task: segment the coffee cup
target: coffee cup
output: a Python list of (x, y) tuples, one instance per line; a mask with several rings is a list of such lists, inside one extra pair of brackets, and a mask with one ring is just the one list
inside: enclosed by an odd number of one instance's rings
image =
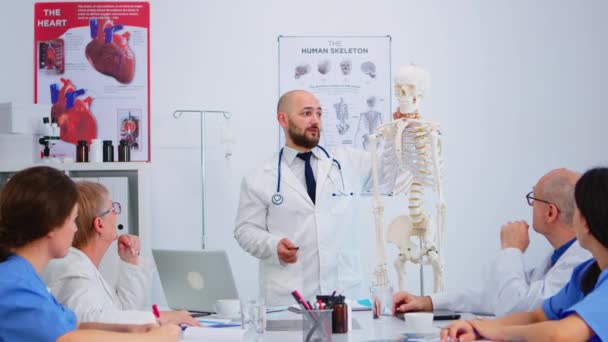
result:
[(414, 312), (410, 313), (407, 313), (404, 315), (406, 331), (408, 333), (425, 333), (431, 331), (433, 328), (433, 313), (427, 312)]
[(217, 301), (215, 306), (217, 314), (224, 317), (238, 317), (240, 314), (240, 301), (237, 299), (222, 299)]

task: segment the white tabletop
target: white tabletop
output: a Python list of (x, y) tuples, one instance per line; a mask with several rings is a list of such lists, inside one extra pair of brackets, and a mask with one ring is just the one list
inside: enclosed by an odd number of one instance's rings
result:
[[(373, 319), (371, 311), (353, 312), (353, 317), (360, 325), (362, 329), (354, 329), (348, 333), (344, 334), (332, 334), (332, 341), (358, 341), (397, 340), (402, 341), (406, 338), (402, 335), (406, 332), (404, 321), (395, 317), (387, 316), (383, 316), (378, 319)], [(259, 341), (302, 341), (302, 331), (266, 331), (263, 336)], [(290, 320), (301, 319), (301, 315), (286, 311), (285, 312), (271, 313), (267, 315), (267, 320)], [(439, 327), (447, 325), (452, 321), (435, 321), (434, 326), (438, 328), (437, 331), (439, 334)], [(248, 335), (248, 341), (254, 340)]]

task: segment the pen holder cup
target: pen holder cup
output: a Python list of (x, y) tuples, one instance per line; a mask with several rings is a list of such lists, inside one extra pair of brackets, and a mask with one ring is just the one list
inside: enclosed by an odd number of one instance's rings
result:
[(302, 337), (303, 342), (328, 342), (332, 341), (332, 316), (333, 310), (311, 310), (309, 311), (303, 311), (303, 333)]

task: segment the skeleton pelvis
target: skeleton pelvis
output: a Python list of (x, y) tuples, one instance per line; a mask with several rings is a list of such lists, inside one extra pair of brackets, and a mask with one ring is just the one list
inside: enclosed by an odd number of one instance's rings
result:
[(397, 217), (389, 224), (387, 232), (387, 241), (401, 248), (406, 246), (409, 241), (410, 236), (412, 235), (413, 225), (410, 216), (406, 215), (402, 215)]

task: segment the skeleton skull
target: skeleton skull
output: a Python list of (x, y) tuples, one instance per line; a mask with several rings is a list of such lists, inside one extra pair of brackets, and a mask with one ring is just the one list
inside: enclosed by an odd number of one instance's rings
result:
[(400, 109), (399, 111), (404, 114), (417, 113), (420, 101), (429, 87), (430, 83), (430, 77), (427, 71), (415, 65), (409, 65), (398, 68), (394, 81), (395, 81), (394, 89), (395, 91), (395, 95), (399, 102)]
[(367, 98), (366, 102), (369, 108), (371, 109), (375, 107), (376, 102), (376, 98), (375, 96), (371, 96)]
[(342, 72), (345, 76), (350, 74), (351, 70), (352, 64), (350, 60), (349, 60), (346, 59), (341, 62), (340, 63), (340, 67)]
[(331, 65), (329, 60), (325, 59), (327, 60), (323, 60), (319, 61), (317, 66), (318, 68), (318, 72), (323, 75), (327, 74), (331, 69)]
[(295, 79), (299, 79), (301, 76), (305, 75), (309, 72), (309, 68), (310, 68), (309, 64), (303, 63), (301, 63), (295, 67), (294, 77)]
[(361, 64), (361, 71), (365, 74), (369, 76), (371, 78), (375, 78), (376, 74), (376, 68), (374, 63), (370, 61), (367, 61)]

